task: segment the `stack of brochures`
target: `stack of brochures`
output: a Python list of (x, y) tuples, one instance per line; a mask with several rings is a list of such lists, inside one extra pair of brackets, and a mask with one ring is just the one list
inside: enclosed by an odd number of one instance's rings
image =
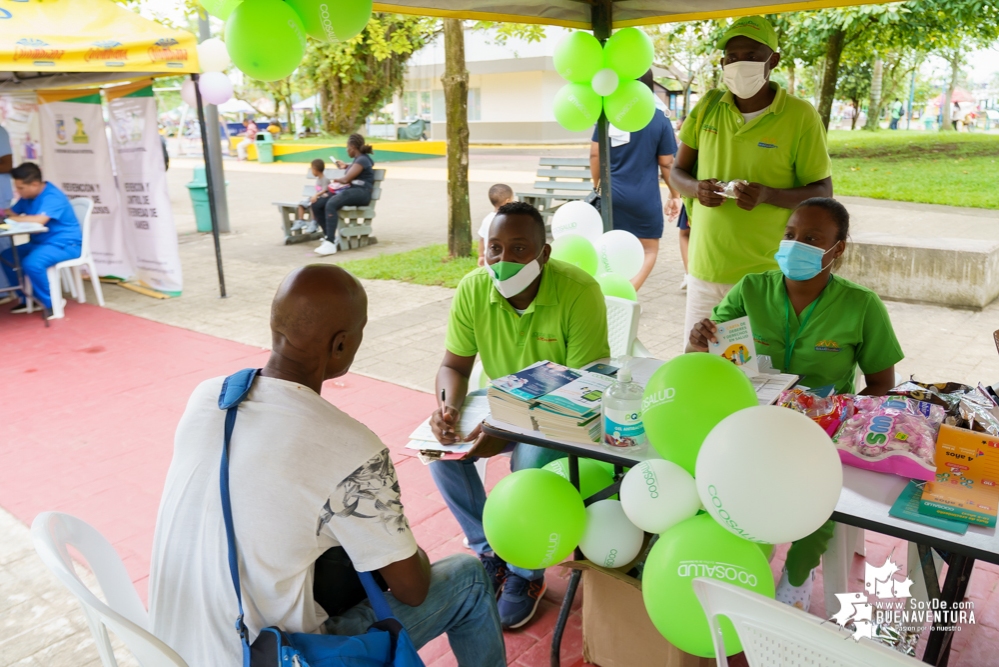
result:
[(538, 431), (550, 438), (586, 444), (599, 441), (601, 425), (601, 398), (614, 379), (603, 374), (573, 369), (547, 361), (541, 361), (517, 373), (493, 380), (487, 392), (491, 414), (494, 419), (525, 429)]

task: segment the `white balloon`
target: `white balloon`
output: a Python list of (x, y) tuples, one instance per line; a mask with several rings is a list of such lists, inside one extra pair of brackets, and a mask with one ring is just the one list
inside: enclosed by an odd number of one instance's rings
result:
[(615, 92), (619, 84), (619, 76), (612, 68), (606, 68), (598, 71), (593, 77), (591, 81), (591, 86), (594, 92), (601, 96), (608, 96)]
[(222, 72), (230, 66), (231, 61), (225, 45), (223, 41), (217, 38), (210, 38), (197, 45), (197, 51), (200, 68), (203, 73), (214, 72)]
[(615, 273), (621, 275), (629, 280), (639, 273), (644, 261), (644, 249), (638, 238), (631, 233), (623, 230), (612, 230), (603, 234), (595, 244), (598, 256), (598, 273)]
[(595, 503), (586, 508), (586, 527), (579, 546), (585, 557), (593, 563), (609, 568), (622, 567), (633, 561), (640, 551), (644, 540), (644, 532), (629, 521), (625, 514), (620, 501), (607, 499)]
[(223, 72), (208, 72), (200, 76), (199, 81), (199, 86), (204, 104), (222, 104), (232, 98), (233, 90), (232, 82)]
[(591, 205), (582, 201), (571, 201), (560, 206), (555, 210), (551, 223), (551, 228), (553, 239), (557, 239), (568, 234), (579, 234), (596, 245), (603, 233), (603, 223), (601, 214)]
[(620, 497), (623, 510), (630, 522), (644, 531), (656, 534), (662, 534), (675, 525), (695, 515), (701, 506), (694, 479), (685, 469), (673, 462), (659, 459), (649, 459), (636, 464), (623, 478), (620, 489)]
[(836, 449), (826, 432), (808, 417), (795, 411), (773, 406), (759, 406), (740, 410), (721, 421), (706, 437), (697, 458), (695, 476), (698, 493), (708, 512), (723, 526), (736, 535), (755, 542), (775, 544), (790, 542), (808, 536), (829, 520), (842, 490), (842, 465)]
[(191, 79), (186, 79), (182, 82), (180, 93), (182, 100), (189, 106), (195, 109), (197, 108), (195, 85)]

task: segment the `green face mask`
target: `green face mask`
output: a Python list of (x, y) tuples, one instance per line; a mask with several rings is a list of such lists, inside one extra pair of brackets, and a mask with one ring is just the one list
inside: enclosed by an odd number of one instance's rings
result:
[(487, 266), (495, 287), (504, 298), (511, 298), (523, 292), (541, 273), (540, 261), (537, 258), (526, 264), (502, 261)]
[(518, 274), (526, 265), (513, 262), (500, 261), (488, 266), (491, 272), (496, 279), (500, 281), (504, 281)]

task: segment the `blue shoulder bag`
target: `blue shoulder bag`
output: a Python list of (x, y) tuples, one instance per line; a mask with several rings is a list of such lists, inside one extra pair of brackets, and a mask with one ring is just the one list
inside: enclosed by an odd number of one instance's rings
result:
[(219, 399), (219, 408), (227, 411), (220, 471), (220, 490), (228, 547), (228, 563), (239, 606), (239, 613), (235, 625), (241, 639), (243, 651), (243, 667), (425, 667), (400, 622), (393, 616), (381, 590), (369, 572), (358, 573), (370, 603), (378, 619), (364, 635), (354, 636), (325, 635), (305, 633), (288, 633), (276, 627), (264, 628), (251, 646), (248, 640), (248, 630), (245, 626), (229, 489), (229, 447), (239, 405), (247, 395), (259, 369), (245, 369), (230, 376), (224, 381)]

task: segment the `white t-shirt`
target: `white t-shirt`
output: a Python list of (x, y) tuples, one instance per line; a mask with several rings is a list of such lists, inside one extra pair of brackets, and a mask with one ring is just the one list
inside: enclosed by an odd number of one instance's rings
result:
[(744, 117), (744, 122), (748, 124), (749, 122), (765, 113), (769, 110), (769, 106), (763, 109), (753, 112), (746, 113), (742, 113), (743, 119)]
[[(412, 556), (418, 548), (403, 512), (396, 474), (387, 449), (374, 433), (301, 384), (258, 376), (249, 395), (240, 405), (230, 448), (230, 495), (239, 560), (243, 605), (251, 643), (262, 628), (274, 625), (290, 632), (320, 632), (328, 614), (313, 599), (314, 562), (330, 547), (343, 546), (358, 571), (372, 571)], [(239, 610), (228, 567), (227, 546), (219, 490), (219, 470), (224, 434), (225, 412), (217, 407), (223, 377), (203, 382), (193, 393), (176, 431), (174, 452), (158, 514), (150, 574), (150, 620), (153, 633), (173, 648), (191, 667), (241, 666), (242, 648), (234, 625)]]
[(496, 214), (495, 212), (490, 212), (483, 219), (479, 229), (479, 235), (484, 241), (488, 239), (488, 235), (490, 226)]

